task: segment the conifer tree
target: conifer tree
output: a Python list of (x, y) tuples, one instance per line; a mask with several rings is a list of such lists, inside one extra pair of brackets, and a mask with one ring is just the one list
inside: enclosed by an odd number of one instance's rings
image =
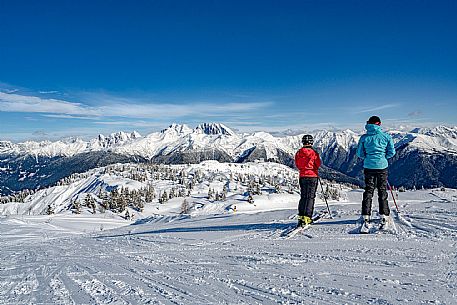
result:
[(47, 215), (49, 215), (54, 214), (54, 210), (52, 206), (49, 204), (47, 208), (47, 213), (46, 211)]
[(255, 194), (259, 195), (261, 194), (261, 190), (260, 185), (259, 183), (256, 183), (255, 188)]
[(183, 214), (188, 214), (190, 211), (190, 206), (187, 200), (185, 199), (184, 199), (181, 205), (181, 209), (180, 213)]
[(166, 191), (164, 191), (161, 198), (162, 199), (162, 203), (166, 203), (169, 199), (169, 197)]
[(77, 200), (76, 199), (73, 203), (73, 212), (76, 214), (81, 214), (81, 205), (79, 201)]
[(279, 184), (275, 184), (275, 191), (276, 193), (280, 193), (281, 192), (281, 188)]
[(169, 197), (167, 198), (171, 199), (175, 197), (176, 197), (176, 192), (174, 187), (172, 188), (171, 189), (169, 195)]

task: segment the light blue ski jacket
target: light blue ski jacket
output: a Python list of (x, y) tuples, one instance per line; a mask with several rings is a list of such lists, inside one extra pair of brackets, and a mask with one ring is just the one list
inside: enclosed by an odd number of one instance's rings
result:
[(359, 141), (357, 151), (357, 156), (364, 160), (364, 168), (371, 169), (384, 169), (388, 167), (388, 163), (387, 159), (392, 158), (395, 154), (395, 150), (393, 141), (390, 135), (382, 131), (381, 127), (375, 124), (366, 124), (365, 128), (368, 132), (366, 134), (362, 135)]

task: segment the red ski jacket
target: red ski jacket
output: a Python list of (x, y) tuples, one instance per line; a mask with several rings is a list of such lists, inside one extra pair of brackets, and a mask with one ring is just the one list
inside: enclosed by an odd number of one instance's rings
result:
[(300, 172), (300, 177), (318, 177), (318, 170), (321, 164), (321, 162), (319, 154), (313, 150), (310, 146), (306, 146), (297, 151), (295, 158), (295, 163)]

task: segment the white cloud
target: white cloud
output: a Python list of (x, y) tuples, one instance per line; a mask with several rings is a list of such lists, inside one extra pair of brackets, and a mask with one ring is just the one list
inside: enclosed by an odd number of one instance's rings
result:
[(156, 122), (135, 121), (96, 121), (95, 124), (109, 126), (119, 126), (140, 127), (146, 127), (158, 129), (163, 129), (166, 125), (166, 123)]
[(59, 93), (59, 91), (52, 90), (50, 91), (39, 91), (40, 94), (52, 94)]
[(191, 103), (183, 104), (161, 103), (154, 102), (150, 103), (139, 103), (139, 101), (134, 99), (130, 103), (127, 98), (106, 97), (103, 101), (104, 103), (97, 106), (90, 106), (85, 104), (72, 102), (56, 99), (50, 99), (32, 96), (0, 92), (0, 111), (5, 112), (44, 113), (48, 115), (58, 115), (62, 118), (69, 118), (74, 119), (78, 116), (91, 117), (123, 117), (141, 119), (139, 118), (170, 119), (191, 116), (195, 117), (224, 116), (232, 114), (258, 110), (269, 106), (273, 103), (268, 102), (228, 103)]
[(397, 104), (383, 104), (385, 105), (375, 106), (377, 107), (365, 108), (357, 111), (354, 113), (361, 114), (359, 113), (364, 113), (373, 112), (385, 109), (398, 107), (401, 105)]
[(7, 112), (15, 112), (38, 113), (54, 113), (80, 115), (99, 115), (99, 111), (94, 108), (88, 107), (79, 103), (73, 103), (55, 99), (45, 99), (33, 96), (28, 96), (16, 94), (11, 94), (0, 92), (0, 111)]
[(59, 114), (44, 114), (41, 116), (45, 117), (63, 119), (75, 119), (92, 120), (96, 120), (99, 118), (92, 116), (81, 116), (77, 115)]

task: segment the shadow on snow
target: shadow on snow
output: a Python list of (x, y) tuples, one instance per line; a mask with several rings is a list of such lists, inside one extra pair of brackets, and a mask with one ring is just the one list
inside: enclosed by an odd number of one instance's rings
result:
[[(294, 221), (289, 223), (259, 223), (249, 224), (227, 225), (214, 226), (194, 227), (188, 227), (170, 228), (162, 229), (140, 232), (133, 232), (124, 234), (110, 235), (106, 235), (98, 236), (95, 238), (111, 238), (128, 236), (143, 235), (155, 234), (178, 233), (212, 232), (219, 232), (242, 231), (268, 231), (283, 230), (287, 229), (296, 224)], [(331, 221), (320, 222), (313, 225), (314, 226), (339, 225), (344, 225), (355, 224), (355, 220), (337, 220), (339, 221), (329, 220)]]

